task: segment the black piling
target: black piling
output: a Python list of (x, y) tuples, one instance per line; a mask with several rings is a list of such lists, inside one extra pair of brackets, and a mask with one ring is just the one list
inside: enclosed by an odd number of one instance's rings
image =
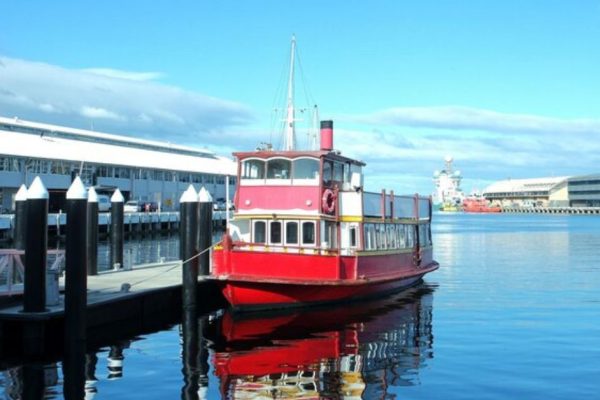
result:
[(98, 205), (98, 197), (93, 187), (89, 189), (87, 203), (87, 230), (86, 237), (87, 259), (86, 266), (87, 264), (87, 275), (97, 275), (98, 273), (97, 265), (98, 251), (98, 214), (99, 210)]
[(207, 276), (210, 271), (210, 253), (208, 250), (212, 244), (213, 201), (209, 192), (202, 186), (198, 196), (199, 201), (198, 218), (198, 251), (203, 254), (199, 255), (200, 274), (203, 276)]
[(96, 371), (96, 367), (98, 358), (95, 352), (91, 352), (85, 355), (85, 391), (86, 395), (90, 398), (94, 397), (97, 393), (96, 385), (98, 381), (95, 375)]
[(24, 250), (26, 245), (26, 216), (27, 194), (27, 187), (23, 184), (20, 188), (16, 194), (15, 199), (15, 217), (13, 231), (14, 248), (20, 250)]
[(22, 370), (22, 390), (20, 399), (27, 400), (40, 399), (44, 398), (45, 387), (45, 383), (44, 379), (45, 373), (44, 365), (40, 363), (24, 364)]
[(81, 180), (78, 176), (67, 192), (67, 220), (65, 249), (66, 253), (65, 296), (65, 350), (73, 343), (86, 340), (86, 320), (87, 288), (87, 273), (86, 269), (87, 253), (86, 239), (87, 227), (87, 192)]
[(36, 177), (32, 183), (27, 193), (26, 234), (26, 240), (25, 249), (27, 260), (27, 264), (25, 269), (24, 290), (24, 312), (41, 312), (45, 310), (46, 286), (47, 238), (48, 225), (47, 227), (48, 211), (48, 192), (39, 177)]
[(85, 369), (86, 363), (86, 344), (82, 341), (74, 341), (74, 342), (66, 344), (62, 366), (63, 370), (63, 397), (68, 400), (73, 399), (84, 399), (86, 396), (86, 389), (85, 391), (86, 379)]
[(108, 379), (111, 380), (115, 379), (119, 379), (123, 377), (123, 367), (124, 357), (123, 353), (124, 347), (121, 343), (110, 346), (109, 352), (107, 369), (108, 367)]
[(124, 199), (119, 189), (117, 189), (111, 198), (111, 214), (110, 237), (111, 238), (110, 245), (111, 267), (114, 269), (123, 268), (123, 258), (124, 236)]
[(191, 184), (180, 198), (180, 258), (184, 263), (182, 267), (182, 305), (184, 310), (195, 307), (197, 302), (198, 257), (194, 257), (198, 254), (197, 246), (198, 230), (197, 218), (198, 214), (198, 195)]
[(198, 318), (195, 307), (184, 309), (182, 320), (182, 342), (183, 380), (184, 384), (182, 388), (181, 399), (198, 399), (199, 379), (198, 369), (199, 339), (199, 329)]

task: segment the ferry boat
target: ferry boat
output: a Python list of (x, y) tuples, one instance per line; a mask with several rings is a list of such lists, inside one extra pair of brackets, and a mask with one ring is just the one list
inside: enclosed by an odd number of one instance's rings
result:
[[(416, 283), (426, 274), (439, 267), (432, 257), (431, 227), (432, 205), (431, 198), (416, 195), (402, 196), (383, 190), (378, 193), (365, 192), (363, 182), (363, 162), (344, 156), (333, 147), (333, 121), (321, 121), (320, 126), (320, 150), (296, 150), (295, 144), (293, 95), (288, 97), (285, 149), (277, 151), (270, 148), (234, 153), (238, 164), (237, 180), (238, 184), (234, 199), (235, 211), (221, 244), (213, 249), (211, 278), (219, 284), (225, 297), (235, 310), (267, 309), (341, 301), (378, 295), (400, 290)], [(295, 44), (292, 40), (292, 56)]]

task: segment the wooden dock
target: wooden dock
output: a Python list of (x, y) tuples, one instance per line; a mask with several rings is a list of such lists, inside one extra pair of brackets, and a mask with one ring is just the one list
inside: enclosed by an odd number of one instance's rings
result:
[[(159, 323), (170, 320), (176, 321), (181, 315), (182, 268), (180, 261), (138, 266), (131, 270), (107, 271), (95, 276), (88, 276), (87, 307), (87, 324), (88, 336), (91, 342), (98, 342), (122, 332), (125, 327), (128, 332), (137, 332), (146, 330)], [(23, 349), (34, 354), (44, 354), (61, 346), (64, 329), (64, 298), (61, 294), (57, 305), (47, 305), (46, 311), (37, 313), (24, 313), (20, 302), (0, 309), (0, 333), (3, 346), (0, 355)], [(198, 281), (198, 309), (202, 312), (210, 311), (225, 306), (225, 301), (213, 283), (200, 277)], [(64, 287), (64, 277), (58, 283)]]

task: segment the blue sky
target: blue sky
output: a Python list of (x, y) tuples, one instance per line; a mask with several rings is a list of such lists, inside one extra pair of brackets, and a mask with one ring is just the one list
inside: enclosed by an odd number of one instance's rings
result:
[(600, 172), (600, 1), (532, 1), (476, 1), (311, 1), (305, 2), (273, 1), (169, 2), (11, 1), (3, 3), (3, 20), (0, 32), (0, 115), (132, 135), (210, 148), (222, 154), (254, 148), (258, 142), (270, 140), (274, 101), (287, 62), (291, 34), (296, 34), (305, 82), (298, 85), (299, 94), (307, 87), (319, 106), (321, 118), (334, 118), (337, 149), (368, 162), (366, 184), (372, 191), (384, 187), (400, 192), (432, 192), (432, 171), (442, 168), (444, 155), (452, 155), (463, 173), (465, 189), (481, 188), (498, 179), (572, 175)]

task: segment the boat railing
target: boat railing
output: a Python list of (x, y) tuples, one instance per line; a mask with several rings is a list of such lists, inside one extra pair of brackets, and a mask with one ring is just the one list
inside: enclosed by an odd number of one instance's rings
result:
[(392, 192), (387, 193), (384, 189), (381, 193), (367, 192), (363, 193), (363, 216), (397, 219), (406, 219), (427, 220), (431, 220), (432, 204), (430, 196), (410, 195), (396, 195)]

